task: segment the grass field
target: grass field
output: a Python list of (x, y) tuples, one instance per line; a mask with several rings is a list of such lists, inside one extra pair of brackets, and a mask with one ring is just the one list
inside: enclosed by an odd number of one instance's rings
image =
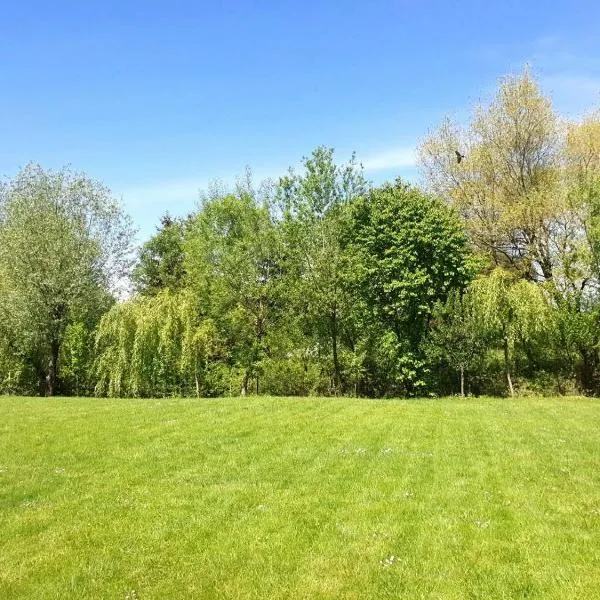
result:
[(494, 399), (386, 401), (335, 399), (120, 400), (0, 398), (0, 599), (13, 598), (232, 598), (357, 598), (488, 598), (600, 598), (600, 401), (588, 399)]

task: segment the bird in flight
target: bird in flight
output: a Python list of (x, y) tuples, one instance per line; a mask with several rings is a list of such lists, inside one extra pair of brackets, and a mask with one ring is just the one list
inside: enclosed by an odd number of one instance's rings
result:
[(463, 159), (467, 157), (466, 156), (462, 154), (457, 150), (453, 151), (455, 152), (457, 163), (460, 164)]

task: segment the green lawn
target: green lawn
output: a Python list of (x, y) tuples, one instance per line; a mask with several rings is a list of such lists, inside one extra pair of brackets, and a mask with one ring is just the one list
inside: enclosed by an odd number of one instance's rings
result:
[(361, 599), (390, 598), (534, 598), (579, 599), (600, 598), (600, 401), (588, 399), (456, 399), (403, 401), (328, 399), (117, 400), (0, 398), (0, 599), (13, 598), (232, 598), (352, 598)]

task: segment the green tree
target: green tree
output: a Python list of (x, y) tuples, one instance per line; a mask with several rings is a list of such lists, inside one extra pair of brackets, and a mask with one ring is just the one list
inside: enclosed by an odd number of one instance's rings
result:
[(242, 371), (241, 394), (248, 394), (251, 380), (255, 381), (255, 392), (259, 392), (261, 365), (268, 351), (268, 338), (279, 316), (279, 277), (281, 269), (279, 236), (267, 206), (261, 202), (250, 185), (241, 183), (234, 193), (219, 193), (205, 200), (199, 212), (191, 219), (185, 245), (186, 259), (185, 265), (190, 284), (207, 314), (213, 319), (224, 347), (228, 349), (230, 365)]
[(83, 174), (75, 173), (66, 169), (56, 172), (29, 165), (0, 187), (0, 263), (2, 267), (3, 292), (0, 299), (4, 328), (9, 330), (12, 347), (35, 374), (42, 394), (53, 395), (59, 388), (59, 358), (66, 329), (72, 323), (89, 320), (111, 304), (110, 292), (118, 289), (130, 265), (130, 242), (132, 234), (128, 221), (105, 187)]
[(530, 282), (516, 279), (515, 275), (498, 266), (487, 276), (480, 277), (473, 281), (470, 289), (473, 299), (476, 314), (482, 329), (489, 337), (491, 343), (499, 344), (503, 353), (505, 376), (510, 396), (514, 396), (513, 373), (513, 356), (515, 344), (526, 344), (536, 336), (540, 335), (549, 327), (552, 318), (547, 299), (541, 287)]
[(137, 397), (201, 394), (213, 395), (209, 379), (210, 369), (219, 350), (216, 331), (211, 319), (203, 316), (196, 297), (190, 289), (173, 292), (167, 289), (153, 296), (139, 297), (124, 303), (118, 303), (103, 316), (96, 333), (96, 393), (115, 397), (131, 395)]
[(477, 318), (472, 296), (467, 291), (453, 290), (448, 296), (446, 302), (438, 302), (432, 312), (432, 316), (427, 343), (427, 352), (430, 359), (441, 361), (459, 374), (460, 395), (465, 397), (465, 375), (472, 372), (480, 362), (486, 347), (486, 342), (483, 329)]
[[(375, 338), (370, 346), (379, 354), (387, 348), (387, 357), (381, 364), (386, 375), (396, 374), (396, 392), (414, 393), (423, 385), (422, 370), (424, 366), (421, 345), (427, 333), (432, 311), (436, 302), (445, 300), (452, 290), (465, 288), (472, 275), (467, 238), (458, 216), (442, 202), (398, 180), (395, 184), (387, 184), (354, 201), (350, 207), (350, 224), (345, 235), (346, 278), (354, 293), (355, 307), (362, 309), (362, 330), (372, 330)], [(395, 360), (395, 366), (390, 365), (390, 359)]]
[(155, 295), (162, 290), (167, 288), (173, 290), (181, 289), (185, 281), (184, 250), (184, 241), (186, 225), (186, 221), (182, 219), (173, 219), (167, 214), (161, 218), (161, 224), (156, 233), (140, 249), (138, 260), (132, 274), (132, 280), (136, 291), (144, 295)]
[(364, 178), (362, 169), (353, 156), (348, 163), (339, 165), (334, 162), (334, 152), (332, 148), (318, 147), (311, 156), (303, 159), (303, 169), (299, 174), (292, 169), (287, 176), (281, 178), (277, 187), (277, 199), (282, 218), (281, 226), (285, 247), (286, 271), (291, 309), (303, 316), (303, 328), (332, 359), (332, 390), (336, 392), (343, 387), (343, 370), (340, 358), (340, 347), (347, 310), (347, 303), (343, 283), (343, 260), (341, 243), (345, 224), (345, 206), (366, 193), (368, 186)]
[(554, 225), (566, 208), (564, 195), (561, 190), (560, 167), (563, 155), (564, 137), (558, 116), (530, 73), (526, 69), (521, 75), (503, 78), (492, 103), (477, 106), (468, 127), (462, 128), (448, 119), (424, 141), (420, 148), (421, 162), (426, 180), (430, 188), (457, 209), (464, 218), (472, 239), (477, 248), (488, 256), (493, 264), (512, 269), (524, 278), (551, 280), (555, 266), (554, 237), (561, 232)]

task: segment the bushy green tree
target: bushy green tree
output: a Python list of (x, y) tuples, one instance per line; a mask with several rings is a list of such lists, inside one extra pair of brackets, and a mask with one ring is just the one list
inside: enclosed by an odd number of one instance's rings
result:
[(191, 288), (199, 299), (205, 313), (213, 319), (228, 354), (226, 358), (229, 365), (242, 372), (241, 393), (247, 394), (253, 379), (256, 393), (260, 391), (260, 378), (263, 362), (269, 351), (269, 336), (278, 320), (280, 312), (280, 290), (279, 279), (281, 272), (280, 247), (278, 233), (267, 207), (248, 185), (240, 185), (235, 192), (216, 195), (205, 200), (199, 211), (190, 222), (185, 244), (186, 260), (185, 265)]
[(441, 201), (397, 180), (396, 184), (387, 184), (354, 201), (350, 207), (350, 224), (345, 234), (346, 279), (355, 299), (355, 307), (361, 310), (361, 329), (374, 337), (369, 344), (362, 343), (363, 348), (371, 348), (370, 371), (374, 369), (389, 382), (388, 393), (415, 393), (424, 387), (423, 371), (425, 366), (421, 345), (426, 336), (433, 308), (436, 302), (445, 300), (452, 290), (465, 288), (472, 275), (467, 238), (458, 216)]
[(52, 395), (60, 389), (59, 361), (65, 333), (69, 325), (81, 321), (88, 322), (110, 305), (110, 292), (116, 290), (126, 274), (130, 263), (131, 228), (119, 206), (104, 186), (84, 175), (67, 170), (49, 171), (30, 164), (14, 178), (0, 186), (0, 259), (3, 292), (0, 297), (2, 326), (8, 333), (13, 352), (23, 360), (29, 372), (34, 374), (42, 393)]
[(330, 392), (338, 393), (344, 386), (344, 370), (341, 359), (344, 331), (348, 312), (347, 297), (343, 282), (343, 266), (342, 239), (345, 226), (345, 207), (367, 192), (368, 186), (364, 178), (361, 166), (356, 162), (354, 156), (345, 164), (337, 164), (334, 160), (334, 152), (332, 148), (318, 147), (311, 156), (303, 159), (301, 172), (291, 171), (277, 183), (277, 199), (281, 213), (281, 226), (285, 251), (289, 309), (303, 316), (301, 326), (324, 361), (331, 360), (331, 368), (327, 368), (331, 375)]
[(182, 288), (185, 282), (184, 249), (184, 240), (186, 225), (186, 221), (181, 219), (173, 219), (167, 214), (161, 218), (161, 224), (157, 231), (140, 249), (138, 260), (132, 274), (132, 280), (136, 291), (143, 295), (155, 295), (165, 289), (177, 290)]

